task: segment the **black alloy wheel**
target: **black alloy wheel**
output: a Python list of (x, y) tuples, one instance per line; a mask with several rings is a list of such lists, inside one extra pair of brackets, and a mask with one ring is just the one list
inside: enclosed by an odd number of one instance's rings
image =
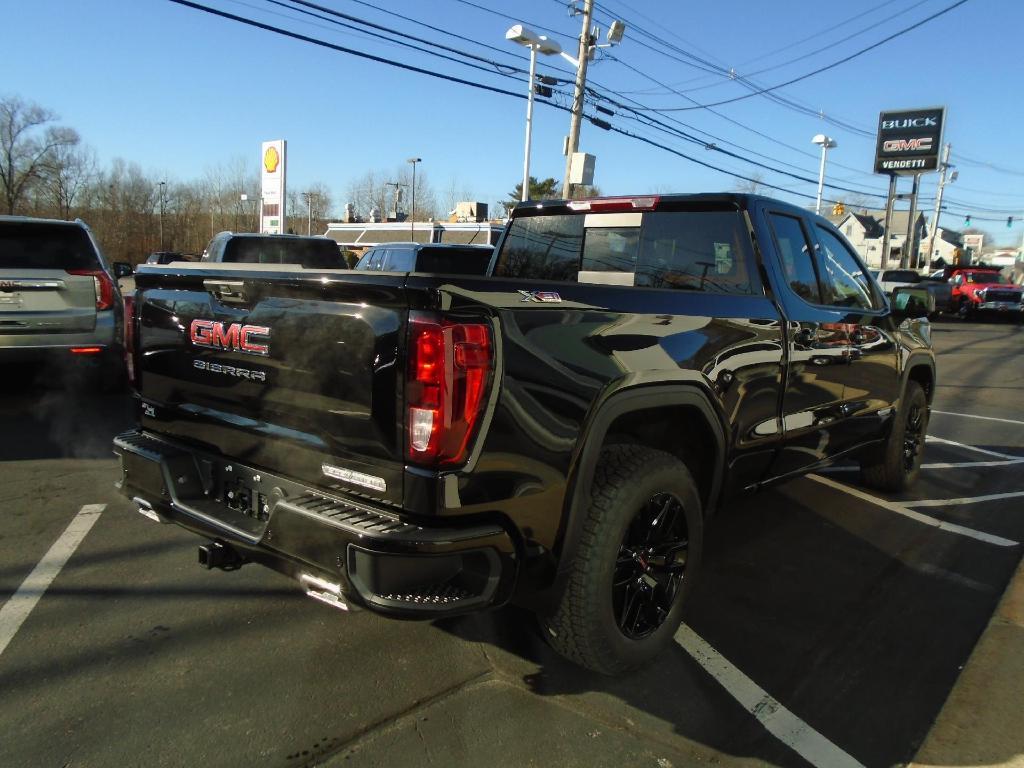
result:
[(904, 432), (903, 449), (903, 467), (908, 472), (913, 471), (919, 462), (919, 455), (923, 450), (925, 439), (926, 407), (918, 402), (912, 402), (907, 414)]
[(657, 630), (666, 619), (684, 579), (689, 545), (685, 516), (682, 504), (672, 493), (657, 493), (651, 497), (638, 512), (628, 527), (620, 545), (613, 578), (613, 607), (618, 627), (624, 636), (631, 639), (642, 639)]

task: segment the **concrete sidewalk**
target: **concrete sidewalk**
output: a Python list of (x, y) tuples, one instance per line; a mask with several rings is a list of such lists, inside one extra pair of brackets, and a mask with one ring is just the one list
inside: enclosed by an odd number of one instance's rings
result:
[(1022, 560), (991, 620), (971, 655), (911, 767), (954, 766), (965, 768), (976, 766), (1008, 766), (1024, 768), (1024, 560)]

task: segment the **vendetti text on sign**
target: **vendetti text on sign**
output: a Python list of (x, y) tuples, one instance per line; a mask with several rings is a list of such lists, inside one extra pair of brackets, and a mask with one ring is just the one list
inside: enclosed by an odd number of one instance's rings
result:
[(879, 118), (874, 169), (876, 173), (911, 175), (936, 170), (938, 166), (938, 154), (941, 146), (945, 107), (933, 107), (920, 109), (882, 112)]

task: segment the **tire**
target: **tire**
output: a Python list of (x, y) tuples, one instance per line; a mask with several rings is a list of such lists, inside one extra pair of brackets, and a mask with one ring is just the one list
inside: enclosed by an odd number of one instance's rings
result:
[(564, 591), (554, 612), (541, 618), (549, 644), (561, 655), (588, 669), (608, 675), (620, 674), (646, 663), (670, 644), (681, 621), (682, 608), (700, 564), (703, 533), (703, 516), (698, 489), (686, 465), (668, 453), (635, 445), (620, 445), (603, 448), (590, 492), (591, 502), (581, 523), (583, 528)]
[(889, 435), (880, 451), (875, 451), (877, 458), (861, 460), (862, 481), (871, 488), (890, 492), (900, 492), (912, 486), (917, 478), (920, 470), (929, 416), (929, 406), (923, 389), (916, 381), (908, 381)]

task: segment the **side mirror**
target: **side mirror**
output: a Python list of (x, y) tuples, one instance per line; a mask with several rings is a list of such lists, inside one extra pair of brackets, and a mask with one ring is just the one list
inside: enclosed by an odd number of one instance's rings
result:
[(932, 315), (936, 310), (936, 303), (934, 295), (925, 288), (921, 288), (906, 286), (902, 286), (894, 289), (891, 295), (891, 307), (892, 315), (898, 319), (911, 319), (926, 318)]
[(134, 272), (132, 265), (126, 262), (114, 262), (113, 267), (114, 274), (117, 279), (133, 276)]

